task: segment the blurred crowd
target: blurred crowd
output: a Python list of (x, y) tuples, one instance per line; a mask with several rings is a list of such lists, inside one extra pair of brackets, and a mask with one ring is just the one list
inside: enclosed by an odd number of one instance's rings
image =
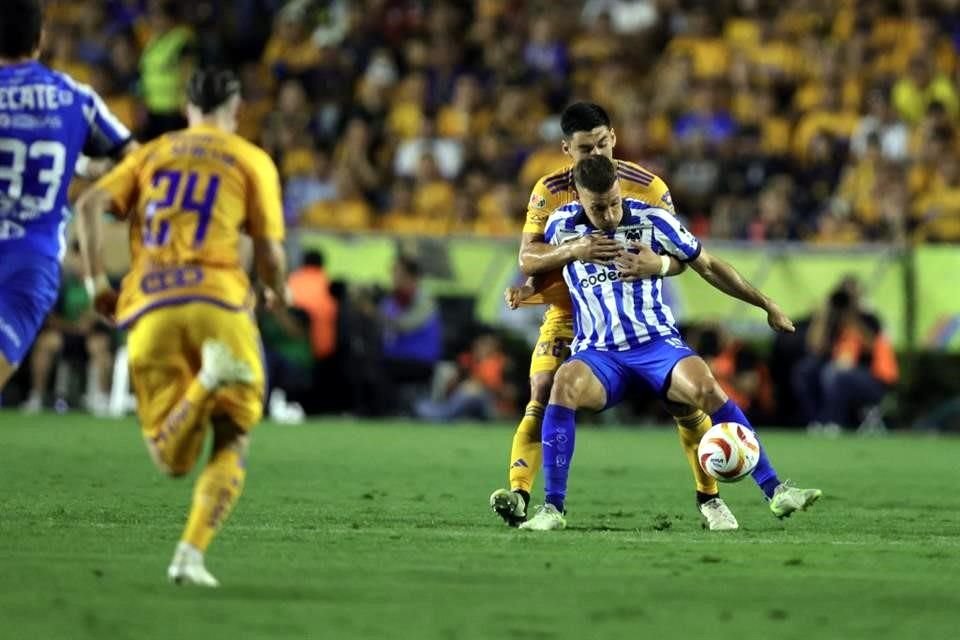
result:
[(678, 209), (702, 236), (758, 241), (796, 239), (829, 244), (871, 241), (960, 241), (960, 166), (957, 159), (960, 0), (476, 0), (459, 2), (438, 0), (66, 0), (50, 2), (47, 55), (50, 63), (94, 85), (122, 118), (147, 138), (180, 124), (183, 78), (193, 63), (218, 63), (240, 69), (246, 88), (242, 133), (270, 150), (283, 174), (288, 224), (298, 227), (349, 231), (375, 229), (404, 234), (517, 236), (529, 191), (539, 176), (566, 163), (559, 144), (558, 112), (573, 99), (590, 99), (608, 108), (618, 135), (617, 156), (641, 163), (666, 178)]

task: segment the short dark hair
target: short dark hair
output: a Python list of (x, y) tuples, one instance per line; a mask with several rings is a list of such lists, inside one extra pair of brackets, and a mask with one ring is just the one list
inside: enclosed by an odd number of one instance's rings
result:
[(612, 188), (617, 179), (617, 169), (613, 162), (604, 156), (592, 155), (579, 161), (574, 168), (573, 175), (575, 185), (593, 193), (606, 193)]
[(416, 278), (420, 276), (422, 272), (422, 268), (420, 263), (414, 256), (407, 254), (399, 254), (396, 260), (397, 264), (409, 275)]
[(236, 75), (230, 70), (215, 68), (202, 68), (194, 71), (188, 83), (187, 94), (189, 102), (197, 107), (205, 114), (212, 112), (236, 95), (240, 93), (241, 87), (240, 82)]
[(7, 58), (19, 58), (31, 55), (39, 48), (43, 25), (43, 11), (39, 0), (4, 0), (4, 5), (0, 15), (0, 56)]
[(325, 266), (325, 257), (322, 251), (316, 249), (312, 249), (305, 252), (302, 262), (303, 266), (310, 266), (322, 268)]
[(561, 127), (563, 135), (568, 138), (577, 132), (588, 132), (600, 126), (610, 127), (610, 119), (605, 110), (597, 104), (588, 102), (577, 102), (568, 106), (561, 114)]

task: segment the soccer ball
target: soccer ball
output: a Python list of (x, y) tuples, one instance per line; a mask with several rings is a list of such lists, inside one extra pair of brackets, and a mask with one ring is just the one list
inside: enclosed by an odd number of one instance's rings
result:
[(707, 474), (720, 481), (727, 482), (736, 482), (752, 472), (758, 463), (760, 452), (760, 445), (753, 432), (742, 424), (729, 422), (714, 425), (703, 436), (698, 447), (698, 459), (701, 467)]

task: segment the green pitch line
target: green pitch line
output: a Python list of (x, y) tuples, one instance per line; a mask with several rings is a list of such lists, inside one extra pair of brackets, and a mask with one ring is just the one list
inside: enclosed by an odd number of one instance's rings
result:
[(77, 416), (24, 417), (0, 412), (0, 637), (29, 639), (178, 638), (484, 639), (499, 638), (865, 639), (954, 637), (960, 608), (960, 494), (953, 490), (960, 440), (910, 438), (821, 440), (782, 432), (763, 437), (782, 476), (824, 489), (826, 497), (810, 511), (781, 522), (771, 516), (749, 480), (722, 489), (743, 527), (738, 533), (714, 534), (701, 530), (688, 471), (673, 431), (581, 429), (571, 479), (567, 532), (540, 535), (507, 529), (485, 506), (488, 493), (505, 481), (510, 432), (507, 427), (426, 427), (408, 423), (319, 422), (296, 427), (264, 425), (254, 433), (247, 489), (226, 529), (212, 546), (206, 562), (225, 587), (213, 592), (175, 588), (164, 583), (165, 569), (188, 507), (193, 479), (167, 480), (152, 469), (133, 421), (110, 422)]

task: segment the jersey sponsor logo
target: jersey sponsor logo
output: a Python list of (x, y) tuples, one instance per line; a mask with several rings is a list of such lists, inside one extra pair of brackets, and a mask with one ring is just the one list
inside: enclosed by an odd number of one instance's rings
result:
[(541, 209), (545, 208), (546, 204), (546, 198), (541, 195), (536, 193), (532, 193), (529, 203), (529, 206), (534, 208)]
[(608, 270), (608, 271), (590, 275), (589, 277), (582, 278), (579, 282), (580, 289), (599, 285), (609, 282), (615, 282), (619, 280), (621, 276), (620, 272), (616, 270)]
[(185, 267), (147, 273), (141, 280), (141, 290), (146, 294), (153, 294), (172, 289), (194, 286), (202, 282), (204, 277), (202, 268), (197, 266)]
[(32, 84), (9, 87), (0, 87), (0, 109), (7, 110), (57, 110), (73, 104), (74, 97), (72, 92), (60, 89), (54, 85), (42, 84)]

